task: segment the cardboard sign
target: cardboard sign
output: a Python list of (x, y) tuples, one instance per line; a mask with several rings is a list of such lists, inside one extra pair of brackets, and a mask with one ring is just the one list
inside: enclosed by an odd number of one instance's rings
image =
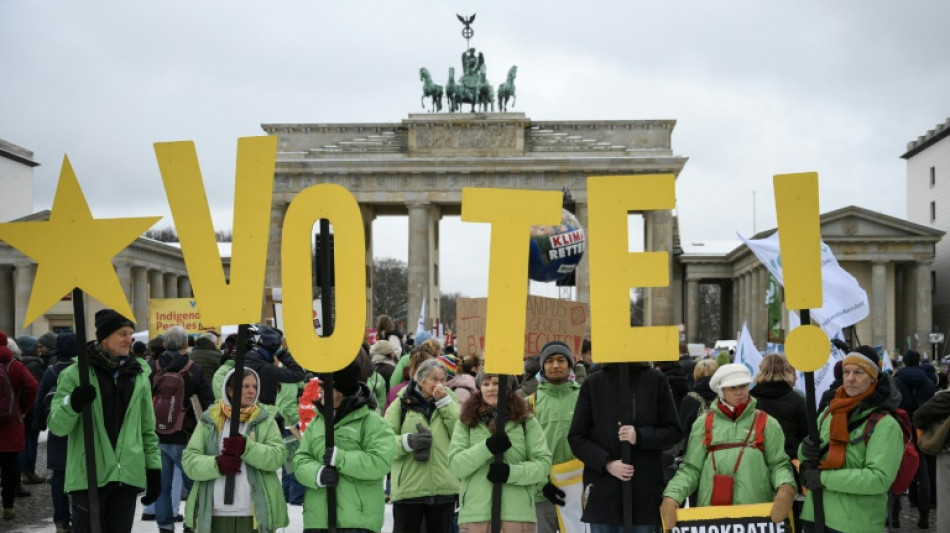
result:
[(207, 324), (203, 322), (195, 299), (179, 298), (170, 298), (166, 299), (149, 299), (148, 319), (149, 339), (165, 334), (172, 327), (178, 325), (183, 327), (190, 334), (201, 334), (211, 330), (220, 332), (222, 328)]
[[(696, 507), (677, 510), (677, 525), (670, 530), (675, 533), (794, 533), (790, 515), (781, 523), (773, 523), (770, 517), (772, 503), (750, 505)], [(668, 529), (664, 526), (664, 532)]]
[[(585, 336), (589, 309), (585, 303), (529, 295), (527, 299), (523, 357), (526, 358), (540, 353), (541, 349), (547, 342), (555, 340), (566, 342), (575, 354), (579, 354)], [(457, 353), (480, 356), (485, 344), (487, 298), (458, 298), (457, 303), (457, 330), (455, 342)]]

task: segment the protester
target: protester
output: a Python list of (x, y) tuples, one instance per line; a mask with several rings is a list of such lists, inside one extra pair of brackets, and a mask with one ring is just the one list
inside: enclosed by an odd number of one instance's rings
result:
[(663, 374), (667, 381), (671, 391), (673, 398), (674, 405), (679, 406), (690, 390), (690, 379), (688, 378), (684, 369), (678, 361), (659, 361), (653, 366)]
[(423, 519), (427, 533), (449, 532), (452, 524), (459, 488), (457, 475), (449, 469), (448, 456), (449, 446), (459, 415), (459, 406), (445, 386), (446, 371), (439, 359), (426, 359), (418, 365), (408, 386), (399, 392), (398, 401), (394, 401), (386, 411), (385, 418), (395, 434), (395, 456), (392, 467), (392, 485), (390, 498), (393, 503), (393, 533), (410, 533), (422, 531)]
[(751, 396), (756, 399), (756, 407), (767, 413), (780, 424), (785, 438), (785, 451), (789, 458), (795, 458), (801, 441), (808, 435), (805, 399), (793, 389), (798, 375), (784, 356), (772, 353), (762, 359), (754, 381), (755, 385), (750, 392)]
[[(771, 520), (777, 524), (787, 518), (795, 496), (796, 486), (791, 465), (785, 452), (785, 438), (780, 425), (776, 420), (757, 408), (757, 400), (749, 397), (749, 385), (752, 381), (748, 368), (741, 364), (728, 364), (719, 367), (709, 383), (718, 396), (710, 411), (692, 425), (685, 459), (663, 493), (662, 515), (665, 529), (676, 525), (676, 510), (689, 495), (698, 488), (698, 506), (721, 505), (741, 505), (772, 502)], [(735, 482), (718, 487), (716, 479), (723, 479), (722, 475)]]
[(46, 368), (56, 362), (57, 356), (56, 344), (58, 335), (51, 331), (42, 334), (37, 340), (38, 344), (37, 354), (43, 359)]
[[(25, 448), (19, 457), (19, 466), (23, 484), (36, 484), (46, 482), (46, 478), (36, 474), (36, 464), (37, 448), (40, 431), (45, 428), (45, 421), (37, 422), (35, 411), (31, 408), (29, 412), (25, 412), (24, 424), (25, 430)], [(28, 335), (23, 335), (15, 339), (21, 351), (20, 360), (27, 368), (38, 384), (48, 366), (45, 360), (39, 353), (39, 344), (36, 338)]]
[[(950, 390), (941, 390), (916, 410), (913, 420), (915, 426), (921, 431), (925, 431), (937, 424), (944, 422), (950, 415)], [(943, 450), (936, 455), (936, 480), (935, 487), (937, 494), (950, 494), (950, 446), (950, 440), (944, 444)], [(937, 514), (936, 527), (937, 531), (950, 531), (950, 504), (945, 498), (937, 508)], [(921, 519), (918, 523), (918, 527), (930, 526)]]
[[(286, 452), (278, 427), (271, 414), (258, 403), (260, 378), (255, 371), (245, 368), (241, 382), (233, 371), (226, 376), (223, 397), (204, 412), (183, 453), (182, 462), (185, 472), (195, 483), (187, 500), (185, 524), (197, 532), (272, 533), (288, 525), (287, 509), (276, 473), (285, 460)], [(230, 400), (234, 389), (240, 382), (241, 392), (239, 435), (231, 436), (230, 430), (233, 407)], [(226, 503), (225, 489), (226, 481), (229, 475), (234, 475), (232, 504)]]
[(19, 466), (19, 453), (26, 449), (24, 419), (33, 407), (38, 387), (37, 381), (22, 362), (14, 359), (12, 351), (7, 348), (8, 337), (0, 330), (0, 371), (4, 382), (11, 388), (0, 401), (6, 408), (0, 414), (0, 496), (3, 508), (3, 519), (10, 520), (16, 518), (14, 505), (17, 487), (20, 481)]
[(694, 372), (697, 361), (690, 355), (687, 343), (680, 342), (679, 346), (680, 356), (678, 362), (683, 369), (689, 383), (690, 390), (692, 390), (694, 383)]
[[(476, 379), (478, 389), (463, 406), (449, 449), (449, 466), (461, 480), (460, 489), (459, 532), (464, 533), (487, 532), (492, 513), (492, 492), (494, 483), (502, 483), (500, 518), (503, 532), (533, 531), (536, 520), (534, 509), (534, 495), (538, 485), (545, 482), (550, 471), (552, 456), (546, 445), (544, 433), (525, 400), (506, 387), (507, 417), (503, 431), (496, 431), (497, 407), (499, 395), (499, 376), (482, 372)], [(504, 462), (495, 464), (494, 457), (503, 452)]]
[(407, 383), (413, 374), (408, 368), (411, 356), (417, 349), (422, 349), (429, 353), (431, 357), (438, 357), (442, 352), (442, 348), (441, 343), (426, 331), (417, 333), (406, 354), (401, 357), (397, 363), (390, 380), (390, 396), (394, 395), (392, 389), (403, 383)]
[(79, 367), (75, 364), (62, 371), (57, 382), (57, 390), (53, 400), (48, 424), (51, 433), (68, 438), (65, 490), (71, 494), (73, 531), (77, 533), (90, 532), (89, 504), (82, 416), (83, 409), (92, 409), (94, 452), (98, 482), (99, 519), (103, 530), (112, 533), (130, 532), (133, 525), (136, 495), (144, 489), (143, 505), (156, 501), (161, 488), (161, 462), (147, 364), (129, 355), (135, 324), (112, 309), (102, 309), (95, 314), (96, 341), (86, 346), (90, 368), (88, 385), (79, 385)]
[(462, 357), (460, 365), (458, 363), (458, 371), (455, 377), (447, 381), (446, 384), (456, 395), (460, 406), (464, 404), (465, 402), (476, 389), (475, 378), (481, 368), (481, 362), (479, 358), (473, 355)]
[(717, 393), (710, 388), (710, 380), (718, 368), (718, 364), (713, 359), (704, 359), (697, 362), (693, 371), (694, 384), (692, 389), (683, 399), (679, 405), (679, 415), (683, 432), (687, 440), (691, 430), (692, 426), (696, 419), (706, 413), (712, 404), (718, 397)]
[[(182, 326), (173, 326), (166, 331), (164, 337), (165, 351), (150, 362), (153, 400), (155, 408), (162, 467), (161, 493), (155, 504), (155, 517), (160, 533), (173, 532), (181, 496), (173, 491), (173, 481), (177, 471), (180, 477), (185, 492), (190, 492), (193, 482), (183, 471), (183, 453), (202, 413), (214, 400), (210, 385), (205, 378), (203, 368), (191, 360), (187, 351), (188, 333)], [(201, 409), (197, 412), (192, 407), (192, 397), (196, 397)], [(180, 389), (174, 391), (176, 383), (182, 383)]]
[(327, 501), (328, 487), (335, 487), (337, 531), (357, 532), (380, 532), (384, 521), (384, 500), (383, 479), (389, 471), (396, 452), (395, 437), (389, 424), (372, 410), (373, 398), (366, 386), (358, 381), (359, 365), (354, 361), (342, 370), (333, 372), (334, 446), (326, 449), (325, 394), (316, 406), (321, 416), (309, 422), (299, 449), (292, 460), (296, 477), (307, 488), (304, 504), (304, 532), (309, 533), (325, 532), (328, 528)]
[[(584, 463), (584, 480), (586, 503), (582, 520), (590, 524), (592, 533), (622, 531), (624, 505), (632, 509), (634, 531), (653, 531), (659, 524), (659, 508), (663, 483), (662, 451), (681, 440), (683, 434), (670, 390), (663, 375), (645, 363), (606, 364), (603, 369), (590, 375), (581, 387), (568, 437), (573, 454)], [(632, 402), (636, 399), (633, 414), (633, 425), (621, 425), (621, 403)], [(620, 384), (621, 372), (628, 372), (631, 397), (622, 397)], [(621, 445), (624, 441), (631, 444), (631, 465), (621, 461)], [(632, 501), (623, 501), (622, 483), (632, 479)]]
[[(900, 408), (906, 411), (908, 415), (912, 420), (918, 407), (928, 401), (936, 393), (936, 373), (931, 379), (921, 362), (921, 357), (919, 353), (910, 349), (903, 357), (904, 366), (895, 374), (893, 380), (901, 395)], [(932, 506), (936, 504), (935, 479), (931, 474), (931, 470), (936, 470), (936, 457), (921, 452), (919, 468), (909, 489), (908, 498), (911, 504), (917, 506), (921, 522), (929, 522), (929, 512)], [(895, 497), (892, 501), (892, 517), (898, 517), (901, 506), (900, 499)], [(931, 487), (932, 478), (934, 482)]]
[(207, 331), (195, 341), (195, 348), (189, 352), (189, 358), (202, 368), (204, 376), (210, 380), (221, 365), (221, 359), (222, 353), (217, 348), (218, 337), (213, 333)]
[(388, 342), (398, 351), (397, 358), (405, 352), (402, 341), (405, 334), (395, 324), (391, 316), (385, 314), (378, 316), (377, 323), (377, 328), (376, 337), (377, 341), (384, 340)]
[(879, 356), (873, 348), (865, 345), (854, 348), (843, 360), (843, 385), (839, 387), (830, 405), (819, 417), (820, 442), (813, 442), (810, 437), (803, 440), (798, 454), (802, 462), (800, 473), (802, 483), (808, 490), (802, 514), (805, 532), (815, 531), (813, 497), (819, 490), (824, 502), (824, 532), (879, 531), (883, 529), (888, 510), (888, 494), (899, 469), (904, 445), (902, 428), (893, 416), (885, 416), (879, 420), (869, 438), (864, 438), (866, 421), (873, 412), (879, 410), (894, 411), (900, 400), (899, 394), (881, 370)]
[(282, 332), (264, 325), (256, 325), (252, 343), (245, 355), (245, 366), (256, 371), (260, 379), (259, 402), (265, 406), (272, 407), (271, 411), (276, 413), (275, 407), (277, 394), (281, 383), (300, 383), (304, 381), (307, 372), (295, 361), (290, 352), (282, 347)]
[(521, 383), (516, 389), (516, 393), (523, 398), (525, 398), (535, 393), (539, 384), (537, 376), (541, 369), (540, 360), (540, 354), (525, 358), (523, 364), (523, 375)]
[[(552, 454), (552, 467), (574, 460), (574, 456), (567, 442), (567, 438), (580, 388), (573, 375), (574, 357), (569, 346), (561, 341), (551, 341), (543, 346), (540, 355), (540, 369), (536, 394), (527, 397), (527, 403), (532, 406), (536, 418), (544, 432), (546, 443)], [(539, 486), (534, 498), (538, 533), (555, 533), (560, 529), (555, 505), (564, 506), (565, 492), (554, 485), (548, 478), (545, 483)]]
[(384, 380), (385, 394), (388, 395), (391, 386), (390, 381), (395, 368), (396, 363), (401, 355), (401, 349), (387, 340), (378, 340), (370, 349), (371, 360), (373, 364), (375, 372), (381, 376)]
[[(409, 375), (412, 376), (423, 361), (436, 358), (438, 354), (432, 352), (430, 345), (422, 344), (413, 349), (412, 353), (409, 355), (406, 367)], [(396, 400), (400, 392), (409, 384), (409, 379), (390, 387), (389, 395), (387, 397), (386, 410)], [(393, 375), (400, 370), (397, 368)]]
[[(69, 507), (69, 500), (64, 488), (65, 482), (67, 455), (67, 438), (48, 432), (47, 439), (47, 468), (53, 472), (50, 481), (53, 510), (53, 522), (57, 533), (70, 533), (71, 514)], [(40, 383), (39, 390), (34, 408), (44, 421), (47, 419), (52, 399), (51, 394), (55, 395), (58, 376), (68, 367), (75, 363), (74, 359), (79, 352), (78, 340), (75, 333), (65, 332), (56, 336), (56, 347), (57, 361), (48, 367)]]
[[(842, 374), (842, 367), (843, 361), (837, 361), (833, 367), (833, 373), (834, 379), (827, 390), (822, 395), (817, 408), (817, 412), (822, 412), (830, 403), (834, 397), (837, 390), (843, 383)], [(845, 352), (846, 353), (850, 352), (850, 349)]]

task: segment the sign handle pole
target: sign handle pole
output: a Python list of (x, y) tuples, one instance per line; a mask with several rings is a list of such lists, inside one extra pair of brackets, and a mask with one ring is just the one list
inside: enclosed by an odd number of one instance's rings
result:
[[(82, 413), (83, 439), (87, 477), (87, 487), (90, 525), (91, 531), (101, 531), (97, 471), (96, 467), (93, 416), (93, 404), (91, 403), (83, 408)], [(73, 288), (72, 295), (74, 321), (79, 349), (78, 357), (79, 379), (80, 386), (86, 386), (90, 384), (89, 373), (89, 360), (87, 352), (87, 347), (84, 300), (84, 293), (78, 288)]]
[[(508, 414), (507, 389), (508, 376), (504, 374), (500, 374), (498, 380), (498, 390), (497, 411), (495, 423), (495, 434), (503, 433), (507, 424)], [(493, 484), (492, 493), (491, 522), (491, 533), (501, 533), (501, 520), (502, 492), (503, 484), (497, 482)], [(495, 454), (493, 460), (494, 464), (500, 464), (504, 463), (504, 452)]]
[[(809, 438), (814, 442), (820, 442), (820, 435), (817, 421), (816, 398), (816, 393), (814, 377), (814, 372), (804, 372), (806, 395), (806, 414)], [(825, 521), (824, 517), (823, 494), (822, 490), (813, 491), (814, 524), (816, 533), (823, 533)], [(800, 321), (802, 325), (810, 325), (810, 310), (804, 309), (800, 311)]]
[[(616, 365), (620, 374), (620, 425), (632, 425), (635, 397), (631, 393), (629, 379), (629, 364), (620, 363)], [(632, 533), (633, 529), (632, 507), (633, 503), (633, 483), (632, 479), (622, 482), (622, 495), (623, 521), (625, 533)], [(632, 464), (632, 445), (627, 441), (621, 443), (621, 459), (624, 464)]]
[[(228, 435), (232, 437), (240, 435), (240, 415), (243, 378), (245, 363), (245, 359), (248, 342), (249, 324), (240, 324), (238, 330), (235, 361), (232, 380), (232, 391), (230, 399), (232, 411), (232, 415), (229, 421)], [(234, 504), (235, 474), (227, 474), (225, 481), (224, 503), (228, 505)]]
[[(323, 318), (322, 324), (324, 337), (332, 335), (334, 327), (334, 321), (331, 297), (331, 271), (330, 267), (333, 260), (330, 250), (330, 224), (328, 219), (322, 218), (319, 223), (320, 245), (320, 254), (318, 260), (321, 278), (321, 306)], [(335, 445), (334, 432), (335, 415), (334, 410), (334, 386), (332, 373), (328, 373), (322, 385), (323, 390), (325, 421), (325, 447), (329, 449)], [(333, 533), (337, 532), (337, 498), (335, 487), (327, 487), (327, 506), (328, 532)]]

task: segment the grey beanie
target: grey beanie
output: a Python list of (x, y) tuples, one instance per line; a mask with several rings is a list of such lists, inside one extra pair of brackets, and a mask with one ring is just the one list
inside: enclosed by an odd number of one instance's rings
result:
[(567, 359), (569, 367), (573, 369), (574, 365), (574, 357), (570, 348), (566, 343), (559, 341), (551, 341), (543, 346), (540, 356), (540, 371), (543, 375), (544, 369), (544, 365), (547, 359), (553, 355), (562, 355)]

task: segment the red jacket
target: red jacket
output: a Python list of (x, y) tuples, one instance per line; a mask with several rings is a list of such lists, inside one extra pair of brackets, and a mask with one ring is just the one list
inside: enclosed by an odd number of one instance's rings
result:
[(0, 364), (5, 365), (9, 364), (8, 373), (14, 390), (18, 395), (21, 416), (20, 420), (14, 420), (4, 423), (0, 423), (0, 452), (17, 452), (25, 450), (25, 431), (23, 418), (33, 406), (38, 388), (38, 383), (26, 366), (21, 361), (13, 359), (13, 354), (4, 344), (0, 349)]

